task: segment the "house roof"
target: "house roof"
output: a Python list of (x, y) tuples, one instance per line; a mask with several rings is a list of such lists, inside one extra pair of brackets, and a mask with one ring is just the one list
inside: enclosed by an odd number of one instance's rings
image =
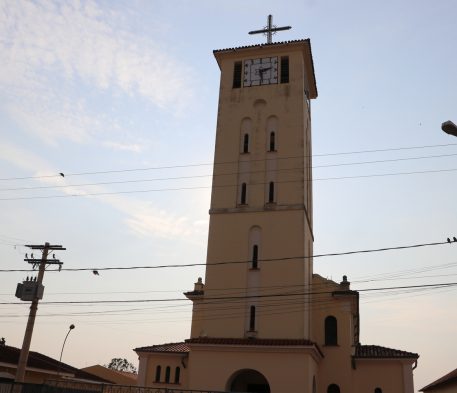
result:
[(135, 373), (130, 372), (111, 369), (101, 365), (92, 365), (94, 366), (89, 366), (81, 369), (81, 370), (97, 376), (113, 383), (118, 384), (130, 385), (136, 383), (138, 375)]
[(420, 356), (416, 353), (415, 353), (394, 349), (389, 348), (375, 345), (357, 345), (356, 348), (354, 358), (412, 358), (416, 359)]
[(427, 391), (433, 388), (444, 386), (453, 382), (457, 383), (457, 369), (455, 369), (442, 377), (419, 390), (422, 391)]
[(237, 345), (260, 346), (312, 346), (316, 344), (310, 340), (302, 339), (273, 339), (251, 338), (221, 338), (201, 337), (186, 340), (186, 343), (191, 344), (204, 344), (227, 345)]
[[(60, 372), (73, 374), (75, 378), (89, 380), (97, 382), (109, 382), (109, 381), (78, 369), (69, 365), (42, 354), (38, 352), (30, 351), (28, 356), (27, 367), (30, 368), (40, 369), (46, 372), (56, 373)], [(12, 346), (4, 345), (0, 345), (0, 363), (6, 363), (11, 365), (16, 368), (19, 361), (20, 349)]]
[(134, 349), (135, 352), (144, 352), (179, 353), (188, 353), (189, 349), (188, 345), (184, 342), (179, 342), (175, 343), (169, 343), (150, 346), (140, 347)]
[(189, 344), (202, 344), (225, 345), (236, 345), (259, 346), (314, 346), (320, 350), (315, 343), (309, 340), (299, 339), (270, 339), (248, 338), (221, 338), (200, 337), (196, 338), (188, 339), (183, 342), (171, 343), (134, 348), (135, 352), (173, 353), (187, 353), (190, 351)]

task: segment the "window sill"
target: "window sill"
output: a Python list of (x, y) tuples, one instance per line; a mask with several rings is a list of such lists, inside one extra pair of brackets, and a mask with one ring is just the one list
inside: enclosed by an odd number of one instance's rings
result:
[(253, 267), (249, 268), (249, 271), (258, 271), (261, 269), (258, 267)]
[(239, 153), (242, 155), (249, 155), (250, 154), (249, 150), (248, 152), (243, 152), (245, 151)]

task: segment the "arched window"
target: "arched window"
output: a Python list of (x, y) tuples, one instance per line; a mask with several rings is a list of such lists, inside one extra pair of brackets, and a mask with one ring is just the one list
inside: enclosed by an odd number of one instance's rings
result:
[(333, 316), (327, 316), (325, 320), (325, 345), (334, 346), (334, 345), (338, 345), (337, 332), (337, 319)]
[(334, 384), (332, 384), (328, 386), (327, 393), (340, 393), (340, 389), (338, 385)]
[(166, 367), (165, 378), (165, 383), (169, 383), (170, 381), (170, 375), (171, 371), (169, 366)]
[(257, 269), (258, 267), (258, 245), (254, 245), (252, 249), (252, 269)]
[(161, 374), (161, 367), (159, 364), (156, 368), (155, 382), (160, 382)]
[(243, 141), (243, 153), (248, 153), (249, 151), (249, 134), (244, 134)]
[(374, 389), (374, 393), (382, 393), (382, 389), (378, 387)]
[(250, 314), (249, 327), (249, 331), (255, 331), (255, 321), (256, 307), (254, 306), (250, 306)]
[(268, 201), (269, 203), (273, 203), (274, 201), (274, 192), (275, 194), (274, 186), (274, 182), (270, 182), (269, 184), (269, 188)]
[(174, 383), (178, 384), (180, 381), (180, 367), (178, 367), (180, 366), (176, 367), (175, 372), (175, 376)]
[(240, 204), (246, 204), (247, 188), (247, 187), (246, 183), (242, 183), (241, 187)]
[(271, 132), (270, 132), (269, 149), (271, 152), (276, 150), (275, 141), (275, 132), (273, 131)]

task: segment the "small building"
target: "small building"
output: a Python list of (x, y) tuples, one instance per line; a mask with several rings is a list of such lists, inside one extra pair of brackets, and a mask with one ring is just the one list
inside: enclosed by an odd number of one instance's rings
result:
[[(81, 370), (42, 354), (38, 352), (30, 351), (29, 354), (26, 369), (24, 382), (29, 383), (41, 384), (49, 380), (53, 380), (62, 379), (83, 382), (100, 383), (109, 383), (109, 381), (97, 376)], [(19, 360), (21, 348), (5, 345), (0, 345), (0, 380), (5, 381), (14, 381)]]
[(121, 385), (137, 385), (137, 374), (135, 373), (115, 370), (99, 365), (95, 365), (87, 367), (80, 369), (83, 371), (99, 377), (110, 382), (111, 383)]
[(442, 377), (431, 383), (422, 388), (420, 391), (428, 393), (457, 393), (457, 368)]

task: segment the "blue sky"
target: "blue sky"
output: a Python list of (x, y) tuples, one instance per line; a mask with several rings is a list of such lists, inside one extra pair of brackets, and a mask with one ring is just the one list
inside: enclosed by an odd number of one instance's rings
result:
[[(395, 173), (456, 169), (457, 140), (441, 132), (440, 124), (449, 118), (457, 123), (456, 5), (454, 1), (274, 1), (65, 1), (2, 1), (0, 9), (0, 178), (39, 177), (34, 179), (0, 180), (0, 252), (2, 269), (25, 268), (23, 243), (53, 242), (68, 248), (58, 255), (68, 268), (197, 263), (205, 262), (209, 203), (219, 81), (219, 71), (211, 50), (264, 42), (264, 37), (249, 36), (246, 32), (263, 27), (270, 12), (276, 25), (292, 25), (292, 30), (276, 35), (273, 40), (311, 39), (319, 97), (312, 104), (313, 133), (315, 253), (362, 249), (440, 241), (456, 235), (455, 171), (391, 176)], [(40, 306), (31, 348), (57, 358), (69, 324), (76, 324), (64, 352), (64, 360), (77, 366), (108, 363), (111, 358), (121, 356), (136, 361), (132, 347), (182, 340), (189, 335), (190, 306), (179, 303), (165, 307), (154, 305), (102, 306)], [(456, 324), (456, 289), (412, 293), (361, 295), (361, 343), (384, 345), (420, 353), (419, 366), (415, 372), (416, 389), (456, 367), (452, 345)], [(457, 281), (456, 246), (437, 247), (315, 260), (315, 273), (338, 280), (346, 273), (356, 289)], [(45, 300), (126, 299), (180, 297), (205, 270), (201, 267), (147, 271), (104, 271), (97, 277), (88, 272), (48, 272), (45, 277)], [(1, 305), (1, 334), (12, 345), (21, 346), (28, 307), (24, 305)], [(13, 303), (15, 287), (26, 273), (0, 273), (0, 301)], [(334, 153), (401, 148), (409, 149), (338, 155)], [(321, 178), (371, 176), (330, 181)], [(397, 160), (374, 164), (367, 161)], [(123, 172), (88, 174), (129, 169)]]

